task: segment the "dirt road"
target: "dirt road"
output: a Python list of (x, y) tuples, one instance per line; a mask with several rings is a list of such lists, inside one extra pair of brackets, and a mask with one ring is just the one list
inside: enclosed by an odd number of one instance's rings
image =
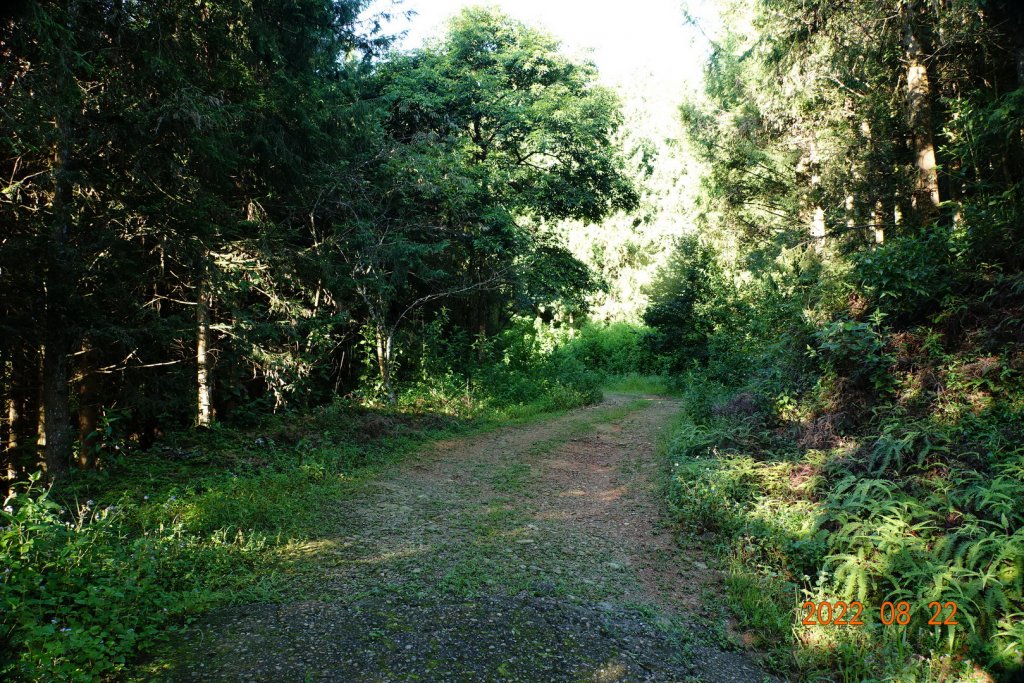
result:
[(656, 456), (656, 440), (679, 406), (671, 399), (610, 394), (603, 403), (544, 421), (509, 427), (491, 433), (437, 443), (357, 494), (325, 510), (323, 538), (293, 548), (294, 594), (303, 599), (283, 604), (250, 605), (211, 613), (162, 658), (165, 679), (183, 681), (761, 681), (768, 677), (727, 641), (722, 610), (713, 605), (723, 577), (707, 563), (696, 541), (679, 542), (664, 514), (656, 486), (662, 471)]

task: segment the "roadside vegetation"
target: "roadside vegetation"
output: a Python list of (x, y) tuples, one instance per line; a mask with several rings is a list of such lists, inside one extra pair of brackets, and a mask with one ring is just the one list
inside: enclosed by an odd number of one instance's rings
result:
[[(325, 511), (431, 440), (533, 419), (600, 401), (601, 390), (681, 396), (683, 411), (665, 439), (666, 504), (679, 530), (713, 547), (727, 573), (726, 596), (743, 644), (762, 650), (773, 671), (798, 680), (1014, 681), (1024, 674), (1024, 12), (1011, 0), (926, 3), (922, 0), (740, 0), (723, 4), (723, 28), (711, 35), (704, 90), (681, 103), (678, 137), (644, 129), (645, 114), (599, 83), (594, 65), (568, 58), (554, 38), (490, 9), (467, 9), (452, 21), (445, 36), (409, 53), (390, 52), (389, 39), (359, 20), (362, 0), (305, 0), (301, 3), (79, 2), (15, 3), (0, 22), (4, 135), (0, 137), (0, 441), (6, 498), (0, 516), (0, 677), (16, 680), (111, 681), (198, 614), (222, 605), (289, 598), (289, 549), (313, 536)], [(838, 603), (862, 605), (862, 626), (832, 624)], [(522, 469), (490, 473), (512, 496), (526, 485)]]
[(193, 616), (221, 605), (287, 598), (286, 576), (293, 571), (290, 547), (317, 535), (330, 506), (360, 490), (361, 486), (431, 440), (527, 421), (599, 400), (603, 374), (587, 369), (569, 348), (550, 337), (542, 343), (533, 327), (517, 326), (493, 343), (473, 377), (453, 369), (410, 380), (394, 405), (361, 397), (343, 398), (319, 408), (254, 418), (250, 425), (219, 424), (208, 430), (169, 433), (153, 448), (137, 450), (113, 422), (104, 438), (112, 452), (102, 471), (83, 473), (66, 485), (52, 490), (36, 475), (14, 486), (0, 531), (0, 554), (4, 565), (3, 622), (8, 645), (3, 666), (10, 675), (28, 680), (100, 680), (125, 668), (137, 654), (168, 638)]
[[(684, 394), (684, 412), (669, 440), (670, 503), (684, 529), (714, 532), (727, 575), (728, 601), (747, 642), (768, 650), (775, 670), (802, 680), (1013, 681), (1024, 673), (1024, 278), (1022, 274), (1024, 73), (1017, 68), (1024, 17), (1014, 3), (935, 5), (913, 2), (796, 3), (767, 1), (735, 4), (706, 69), (706, 92), (681, 109), (694, 149), (705, 165), (700, 236), (684, 241), (656, 283), (645, 319), (675, 356), (673, 382)], [(862, 626), (828, 624), (836, 617), (838, 601), (863, 604)], [(905, 623), (889, 621), (905, 601)]]

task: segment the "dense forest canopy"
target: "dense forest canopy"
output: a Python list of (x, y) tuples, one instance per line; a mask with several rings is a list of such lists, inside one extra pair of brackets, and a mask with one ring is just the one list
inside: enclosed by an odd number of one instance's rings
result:
[[(389, 459), (373, 440), (421, 420), (501, 419), (591, 403), (614, 375), (681, 395), (683, 410), (665, 443), (665, 494), (680, 529), (714, 537), (732, 615), (775, 672), (806, 680), (1013, 680), (1024, 671), (1024, 10), (1016, 0), (735, 0), (720, 3), (721, 27), (709, 32), (703, 87), (672, 102), (674, 126), (653, 125), (649, 113), (674, 93), (603, 85), (593, 63), (568, 55), (556, 37), (491, 8), (466, 8), (436, 37), (411, 50), (396, 51), (363, 0), (21, 0), (0, 9), (0, 426), (7, 500), (0, 546), (6, 565), (0, 634), (14, 645), (0, 672), (27, 680), (100, 679), (124, 668), (183, 615), (235, 600), (287, 540), (307, 534), (308, 512), (354, 471)], [(871, 604), (957, 602), (959, 624), (824, 631), (806, 625), (799, 605), (837, 599)], [(82, 640), (75, 648), (54, 645), (54, 615), (81, 608)], [(276, 429), (282, 435), (266, 457), (251, 451)], [(140, 481), (164, 497), (160, 507), (140, 495)], [(125, 509), (98, 514), (92, 496)]]
[[(469, 10), (454, 20), (445, 39), (411, 53), (384, 57), (385, 39), (359, 33), (360, 2), (298, 3), (127, 3), (28, 3), (12, 8), (4, 24), (5, 187), (3, 260), (5, 443), (9, 470), (14, 478), (36, 467), (36, 442), (45, 442), (46, 468), (53, 478), (68, 473), (73, 454), (81, 466), (94, 467), (102, 454), (101, 423), (116, 416), (133, 439), (147, 445), (161, 431), (193, 422), (203, 427), (233, 411), (315, 404), (368, 384), (393, 402), (396, 359), (408, 346), (403, 331), (432, 321), (444, 306), (451, 330), (464, 330), (466, 338), (495, 336), (515, 316), (554, 306), (580, 311), (595, 279), (544, 223), (566, 218), (595, 220), (636, 203), (636, 193), (611, 138), (621, 121), (616, 95), (596, 83), (593, 67), (563, 58), (554, 39), (490, 10)], [(369, 353), (377, 370), (360, 383), (361, 358)]]

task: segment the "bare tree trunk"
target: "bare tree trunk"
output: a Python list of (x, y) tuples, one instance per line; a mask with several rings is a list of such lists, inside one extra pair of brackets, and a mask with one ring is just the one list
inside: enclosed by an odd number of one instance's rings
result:
[(819, 206), (815, 206), (813, 210), (811, 222), (810, 233), (811, 237), (816, 240), (815, 244), (820, 245), (821, 239), (825, 237), (826, 231), (825, 214), (823, 208)]
[(824, 247), (824, 238), (826, 234), (825, 212), (820, 203), (820, 194), (821, 178), (819, 174), (820, 157), (817, 148), (816, 140), (811, 136), (805, 153), (798, 164), (797, 172), (808, 179), (809, 189), (801, 204), (801, 217), (809, 223), (810, 244), (817, 251), (821, 251)]
[(58, 480), (66, 477), (70, 470), (72, 443), (70, 424), (70, 413), (67, 354), (63, 352), (59, 345), (53, 344), (48, 347), (44, 358), (43, 381), (43, 407), (46, 469), (51, 479)]
[(45, 465), (46, 427), (46, 421), (43, 382), (43, 368), (46, 351), (45, 347), (40, 346), (38, 350), (38, 383), (35, 389), (35, 396), (34, 413), (37, 417), (36, 426), (36, 434), (38, 453), (44, 460), (43, 464)]
[[(0, 467), (6, 483), (0, 487), (9, 491), (10, 484), (24, 476), (27, 470), (26, 455), (27, 447), (37, 442), (41, 426), (38, 422), (38, 403), (40, 366), (37, 358), (23, 347), (20, 342), (15, 342), (8, 350), (1, 370), (3, 377), (3, 395), (2, 408), (5, 427), (0, 444)], [(33, 461), (30, 466), (35, 467), (39, 462)]]
[(1018, 50), (1016, 63), (1017, 71), (1018, 87), (1024, 87), (1024, 46)]
[(940, 200), (934, 139), (934, 125), (931, 106), (932, 90), (925, 63), (926, 54), (914, 29), (913, 6), (905, 10), (904, 44), (906, 64), (908, 122), (912, 132), (917, 171), (917, 179), (913, 205), (920, 217), (922, 223), (928, 223), (937, 216)]
[(4, 480), (3, 493), (5, 494), (9, 491), (10, 485), (17, 477), (17, 472), (14, 460), (17, 444), (15, 425), (17, 421), (17, 411), (14, 364), (13, 359), (5, 357), (2, 368), (3, 379), (1, 387), (3, 399), (3, 417), (4, 431), (0, 433), (2, 454), (0, 460), (4, 473)]
[(876, 201), (873, 209), (872, 218), (874, 241), (877, 244), (882, 244), (885, 240), (884, 217), (884, 206), (880, 199)]
[(41, 359), (37, 356), (38, 350), (21, 347), (11, 356), (12, 368), (11, 382), (12, 388), (12, 401), (8, 408), (8, 419), (11, 427), (8, 435), (7, 446), (18, 476), (24, 475), (28, 467), (34, 468), (38, 466), (41, 450), (34, 450), (30, 462), (26, 461), (30, 445), (36, 445), (41, 449), (45, 442), (43, 430), (40, 381), (41, 377)]
[[(4, 494), (9, 493), (11, 485), (18, 477), (18, 469), (16, 461), (17, 443), (13, 427), (9, 429), (4, 440), (3, 459), (3, 464), (5, 475)], [(17, 417), (14, 400), (8, 400), (6, 407), (6, 418), (12, 426)]]
[(207, 427), (213, 423), (212, 378), (210, 355), (210, 302), (208, 292), (208, 275), (206, 262), (207, 256), (203, 255), (204, 262), (201, 268), (197, 288), (196, 314), (197, 332), (196, 357), (197, 363), (197, 417), (196, 422), (198, 426)]
[(383, 387), (389, 404), (394, 405), (397, 403), (397, 398), (393, 389), (392, 378), (392, 374), (393, 334), (382, 328), (377, 326), (375, 331), (376, 351), (380, 375)]
[[(1018, 49), (1017, 56), (1017, 84), (1018, 88), (1024, 88), (1024, 44)], [(1021, 143), (1024, 144), (1024, 126), (1021, 126), (1019, 133)]]
[(59, 139), (53, 166), (54, 172), (53, 218), (46, 258), (45, 309), (43, 338), (42, 399), (44, 420), (43, 429), (45, 440), (45, 465), (50, 478), (56, 480), (66, 477), (69, 472), (72, 448), (68, 361), (71, 349), (71, 337), (67, 309), (72, 292), (70, 258), (68, 246), (71, 219), (72, 183), (68, 169), (72, 153), (69, 127), (66, 120), (58, 118)]
[(472, 312), (473, 319), (471, 325), (477, 329), (477, 358), (478, 362), (482, 363), (484, 359), (485, 349), (485, 344), (483, 343), (486, 338), (486, 321), (484, 315), (484, 301), (485, 293), (479, 292), (473, 297)]
[(100, 409), (98, 401), (99, 389), (99, 376), (96, 372), (96, 363), (95, 352), (89, 339), (83, 339), (79, 355), (80, 359), (79, 378), (77, 390), (78, 400), (78, 414), (79, 446), (78, 465), (83, 468), (95, 468), (97, 464), (97, 448), (99, 444), (97, 438)]

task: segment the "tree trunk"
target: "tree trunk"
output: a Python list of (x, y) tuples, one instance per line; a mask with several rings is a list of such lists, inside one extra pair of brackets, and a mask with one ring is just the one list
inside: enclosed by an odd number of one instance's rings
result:
[(79, 379), (77, 389), (78, 405), (79, 450), (78, 463), (80, 467), (90, 469), (97, 466), (98, 428), (100, 411), (99, 400), (99, 376), (96, 371), (95, 351), (88, 339), (82, 341), (80, 355)]
[(53, 215), (46, 258), (45, 297), (45, 309), (43, 339), (42, 398), (44, 418), (45, 462), (47, 471), (52, 481), (64, 478), (69, 472), (72, 446), (68, 362), (72, 340), (67, 312), (72, 290), (72, 272), (68, 245), (71, 219), (72, 185), (69, 169), (72, 153), (71, 149), (70, 126), (61, 116), (58, 120), (58, 143), (53, 166), (54, 187), (53, 202)]
[(884, 207), (881, 200), (876, 200), (873, 210), (872, 217), (872, 222), (874, 241), (877, 244), (881, 244), (885, 241), (884, 218)]
[(817, 148), (816, 138), (811, 137), (805, 156), (798, 165), (798, 172), (806, 173), (809, 183), (809, 190), (802, 204), (804, 215), (809, 222), (809, 231), (812, 247), (819, 252), (824, 248), (824, 240), (826, 233), (825, 213), (823, 208), (820, 204), (821, 184), (820, 169), (820, 158)]
[(2, 404), (4, 429), (0, 436), (3, 440), (0, 444), (0, 451), (2, 455), (0, 459), (5, 479), (2, 492), (5, 496), (9, 492), (10, 484), (17, 478), (17, 471), (15, 461), (15, 454), (17, 446), (17, 438), (15, 430), (15, 425), (17, 421), (17, 410), (14, 367), (13, 360), (5, 357), (3, 363), (3, 382), (0, 386), (3, 398)]
[(376, 353), (381, 380), (387, 400), (390, 405), (395, 405), (397, 402), (397, 398), (394, 392), (392, 382), (392, 369), (393, 335), (378, 326), (375, 332), (376, 340)]
[[(871, 235), (875, 244), (882, 244), (885, 238), (884, 223), (884, 207), (882, 199), (876, 198), (873, 204), (871, 212)], [(875, 142), (870, 120), (865, 119), (861, 121), (860, 128), (866, 147), (871, 150), (875, 150)], [(869, 202), (871, 196), (878, 196), (869, 194), (865, 203)], [(848, 205), (852, 197), (851, 195), (848, 199)]]
[(1017, 70), (1017, 76), (1018, 88), (1024, 88), (1024, 47), (1022, 47), (1018, 49), (1016, 62)]
[(197, 286), (196, 314), (197, 330), (196, 358), (197, 362), (197, 426), (208, 427), (213, 424), (212, 377), (212, 371), (210, 357), (210, 302), (208, 291), (207, 255), (204, 255)]
[(46, 426), (46, 422), (43, 379), (43, 370), (44, 360), (46, 349), (41, 346), (38, 350), (38, 384), (35, 388), (35, 394), (34, 413), (37, 418), (36, 423), (36, 435), (37, 451), (45, 468)]
[[(5, 481), (3, 491), (4, 495), (8, 494), (13, 483), (18, 477), (18, 469), (16, 459), (17, 447), (17, 443), (13, 428), (9, 428), (4, 440), (3, 459), (3, 466), (5, 474)], [(5, 408), (6, 418), (9, 424), (13, 425), (17, 417), (14, 400), (9, 399)]]
[(940, 200), (934, 139), (934, 125), (931, 106), (932, 90), (925, 63), (926, 54), (914, 27), (913, 7), (906, 9), (904, 32), (904, 44), (906, 64), (906, 95), (909, 125), (912, 132), (917, 176), (915, 193), (912, 204), (916, 210), (922, 223), (928, 223), (937, 216)]
[(40, 380), (41, 364), (35, 353), (22, 346), (12, 351), (10, 358), (10, 392), (5, 410), (8, 424), (8, 430), (5, 443), (8, 466), (14, 470), (16, 478), (24, 475), (31, 468), (37, 467), (39, 462), (39, 452), (30, 447), (34, 445), (43, 446), (40, 399)]
[(72, 447), (67, 355), (59, 342), (49, 344), (45, 350), (43, 369), (43, 409), (46, 470), (52, 480), (60, 480), (69, 474)]
[(815, 243), (819, 248), (822, 244), (822, 240), (826, 235), (826, 231), (825, 214), (823, 208), (819, 206), (815, 206), (812, 213), (810, 232), (811, 237), (815, 239)]

